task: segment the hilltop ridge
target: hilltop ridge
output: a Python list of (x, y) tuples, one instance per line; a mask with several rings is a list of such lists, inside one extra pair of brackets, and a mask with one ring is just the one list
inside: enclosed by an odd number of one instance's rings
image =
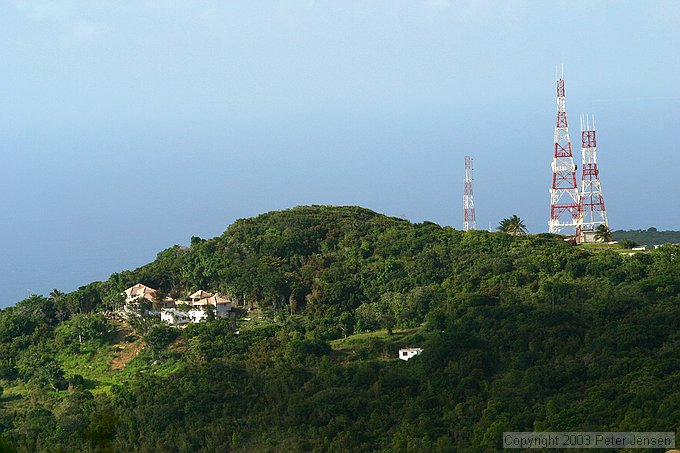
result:
[(642, 245), (659, 245), (671, 243), (676, 244), (680, 243), (680, 231), (674, 231), (670, 230), (664, 231), (660, 231), (653, 227), (651, 227), (645, 230), (617, 230), (612, 232), (613, 239), (619, 241), (626, 239)]
[[(676, 431), (680, 425), (679, 359), (680, 273), (679, 247), (670, 245), (631, 256), (607, 249), (573, 247), (554, 234), (516, 236), (482, 231), (463, 232), (429, 222), (413, 223), (356, 207), (304, 206), (236, 221), (222, 235), (210, 239), (192, 238), (190, 247), (174, 246), (159, 253), (156, 260), (137, 269), (113, 274), (107, 281), (91, 283), (71, 293), (34, 296), (0, 312), (0, 449), (22, 451), (493, 451), (501, 448), (502, 431)], [(121, 293), (138, 282), (159, 290), (155, 297), (185, 298), (198, 289), (228, 295), (235, 301), (235, 317), (209, 320), (178, 329), (147, 315), (120, 320), (113, 312), (125, 301)], [(422, 353), (405, 362), (396, 358), (399, 347), (422, 348)]]

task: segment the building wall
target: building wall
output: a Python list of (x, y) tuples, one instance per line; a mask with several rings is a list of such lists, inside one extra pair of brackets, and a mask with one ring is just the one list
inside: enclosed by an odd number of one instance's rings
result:
[(399, 359), (406, 361), (415, 356), (420, 354), (423, 351), (420, 349), (403, 349), (399, 350)]
[(195, 309), (189, 310), (187, 313), (192, 322), (196, 323), (200, 322), (208, 320), (207, 319), (207, 315), (205, 311), (201, 308), (197, 308)]

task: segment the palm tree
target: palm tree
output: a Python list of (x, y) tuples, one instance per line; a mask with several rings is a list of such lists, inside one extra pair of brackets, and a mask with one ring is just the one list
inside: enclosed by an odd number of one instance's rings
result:
[(610, 242), (612, 239), (612, 234), (610, 228), (605, 224), (600, 224), (595, 230), (594, 240), (604, 242)]
[(498, 227), (498, 231), (510, 234), (516, 236), (523, 235), (527, 235), (526, 226), (523, 220), (516, 215), (514, 215), (509, 218), (504, 219), (500, 222)]

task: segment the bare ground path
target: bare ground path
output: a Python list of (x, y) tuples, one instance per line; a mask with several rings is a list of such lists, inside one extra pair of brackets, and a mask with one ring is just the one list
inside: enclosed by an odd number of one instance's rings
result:
[(116, 328), (113, 347), (117, 352), (115, 353), (110, 365), (112, 371), (124, 369), (129, 362), (136, 357), (144, 346), (143, 342), (139, 337), (132, 342), (128, 341), (129, 337), (133, 333), (127, 322), (115, 319), (110, 321)]

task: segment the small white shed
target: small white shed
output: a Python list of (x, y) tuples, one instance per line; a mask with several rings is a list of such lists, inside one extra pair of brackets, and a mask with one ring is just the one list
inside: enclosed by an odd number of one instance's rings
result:
[(406, 361), (413, 357), (422, 353), (423, 349), (421, 348), (414, 348), (409, 347), (405, 348), (401, 348), (399, 351), (399, 359)]

